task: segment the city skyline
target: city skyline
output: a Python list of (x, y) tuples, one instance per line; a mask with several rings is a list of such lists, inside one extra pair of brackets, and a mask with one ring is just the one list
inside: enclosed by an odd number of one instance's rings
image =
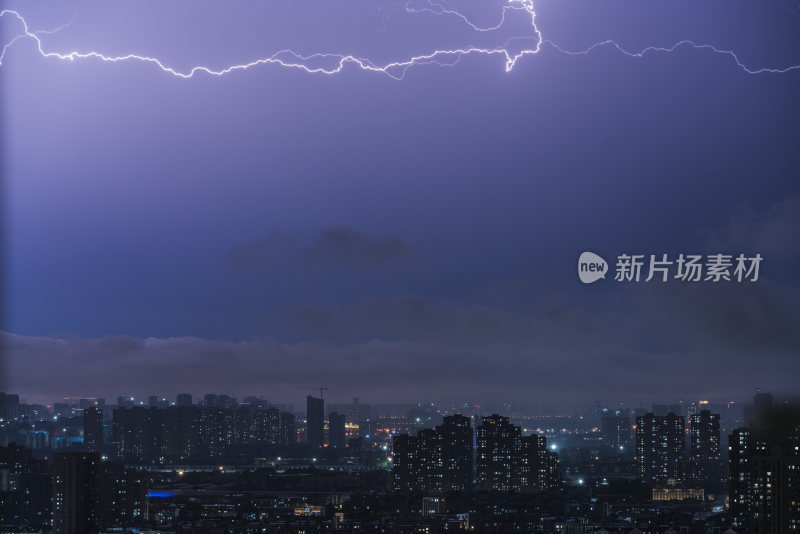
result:
[[(589, 400), (585, 402), (561, 401), (548, 398), (537, 400), (531, 398), (517, 402), (491, 399), (477, 399), (467, 398), (443, 401), (428, 397), (418, 400), (407, 398), (392, 399), (364, 397), (360, 395), (343, 394), (331, 396), (326, 394), (322, 397), (326, 405), (350, 405), (355, 398), (364, 405), (431, 406), (447, 410), (504, 406), (508, 410), (523, 412), (553, 410), (549, 415), (561, 415), (571, 412), (576, 413), (583, 409), (600, 406), (610, 409), (637, 409), (655, 405), (687, 407), (709, 405), (721, 406), (726, 404), (742, 406), (752, 398), (753, 391), (763, 391), (756, 386), (747, 392), (740, 392), (724, 397), (714, 397), (700, 396), (691, 398), (673, 397), (640, 398), (635, 400), (618, 398)], [(198, 403), (207, 395), (225, 395), (239, 402), (251, 399), (282, 406), (295, 406), (299, 408), (304, 405), (309, 394), (319, 396), (319, 386), (291, 388), (299, 391), (296, 396), (284, 397), (254, 392), (238, 394), (211, 389), (217, 393), (209, 393), (205, 390), (164, 393), (151, 392), (141, 395), (118, 392), (108, 395), (77, 395), (73, 394), (27, 397), (12, 389), (5, 393), (18, 395), (20, 402), (31, 404), (51, 404), (69, 402), (77, 405), (78, 401), (93, 401), (102, 400), (106, 405), (115, 406), (123, 398), (137, 406), (149, 406), (151, 400), (156, 399), (160, 405), (175, 405), (181, 402), (177, 399), (182, 395), (189, 395)], [(775, 397), (791, 403), (800, 398), (800, 390), (788, 388), (784, 391), (768, 389)]]
[[(212, 530), (224, 525), (236, 532), (317, 528), (363, 529), (413, 521), (431, 533), (460, 529), (484, 531), (528, 529), (556, 533), (573, 524), (599, 532), (635, 533), (637, 527), (663, 528), (681, 526), (699, 534), (727, 528), (726, 532), (790, 532), (800, 518), (796, 499), (800, 492), (796, 477), (800, 439), (800, 398), (782, 399), (758, 390), (748, 404), (683, 403), (657, 404), (641, 409), (589, 407), (579, 416), (500, 415), (510, 408), (468, 406), (448, 413), (429, 405), (369, 405), (355, 398), (350, 405), (326, 404), (322, 398), (307, 395), (306, 418), (296, 418), (293, 408), (249, 398), (242, 403), (225, 394), (178, 395), (175, 404), (154, 396), (143, 406), (120, 396), (115, 407), (99, 399), (73, 399), (51, 406), (25, 405), (15, 395), (0, 393), (0, 467), (7, 476), (0, 490), (0, 521), (13, 530), (26, 527), (92, 534), (114, 527), (202, 528)], [(487, 515), (475, 503), (504, 503)]]
[(800, 529), (800, 223), (800, 7), (795, 0), (376, 0), (348, 2), (325, 0), (117, 2), (0, 0), (0, 533), (304, 534), (309, 532), (623, 534), (790, 534)]

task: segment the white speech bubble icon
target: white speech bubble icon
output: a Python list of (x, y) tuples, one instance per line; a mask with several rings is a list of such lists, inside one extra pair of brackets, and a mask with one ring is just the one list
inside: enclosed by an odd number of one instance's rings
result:
[(592, 252), (585, 251), (580, 256), (578, 262), (578, 274), (581, 281), (585, 284), (590, 284), (606, 276), (608, 268), (607, 262), (600, 256)]

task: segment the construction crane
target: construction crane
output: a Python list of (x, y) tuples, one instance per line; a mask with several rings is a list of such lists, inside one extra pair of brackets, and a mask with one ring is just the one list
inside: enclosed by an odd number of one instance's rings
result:
[[(319, 386), (318, 388), (320, 392), (320, 398), (323, 398), (324, 392), (328, 390), (330, 388), (323, 386)], [(316, 389), (316, 386), (297, 386), (298, 388), (303, 389)]]

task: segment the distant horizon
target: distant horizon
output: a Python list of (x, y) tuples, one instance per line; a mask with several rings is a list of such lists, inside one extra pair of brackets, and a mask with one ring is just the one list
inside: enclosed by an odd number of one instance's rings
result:
[[(506, 401), (466, 402), (459, 403), (448, 401), (418, 400), (386, 400), (365, 398), (356, 395), (344, 400), (332, 399), (323, 396), (326, 408), (331, 405), (343, 406), (352, 405), (353, 398), (359, 397), (359, 406), (433, 406), (441, 411), (460, 414), (459, 409), (498, 413), (503, 416), (521, 412), (527, 415), (556, 416), (568, 416), (586, 413), (579, 410), (589, 410), (598, 406), (611, 411), (617, 409), (640, 410), (644, 409), (651, 411), (653, 407), (658, 405), (669, 406), (682, 403), (684, 408), (688, 408), (692, 403), (696, 404), (699, 410), (715, 408), (733, 402), (738, 410), (752, 404), (753, 397), (719, 399), (700, 397), (696, 399), (683, 398), (630, 401), (619, 400), (607, 401), (600, 399), (594, 402), (576, 403), (550, 401), (510, 403)], [(6, 394), (19, 395), (20, 403), (43, 405), (53, 405), (68, 399), (83, 400), (103, 400), (106, 406), (117, 406), (118, 397), (123, 396), (127, 398), (133, 397), (135, 406), (149, 407), (148, 398), (153, 394), (161, 401), (165, 399), (168, 405), (175, 405), (177, 395), (185, 393), (192, 395), (192, 405), (201, 405), (206, 394), (227, 395), (236, 399), (236, 403), (243, 404), (245, 398), (254, 397), (271, 405), (292, 406), (293, 413), (305, 412), (306, 395), (294, 401), (270, 396), (254, 394), (235, 394), (228, 392), (211, 390), (201, 393), (182, 391), (165, 395), (152, 393), (144, 395), (121, 393), (109, 396), (95, 395), (67, 395), (56, 397), (29, 398), (14, 390), (0, 391)], [(776, 402), (800, 399), (800, 392), (762, 390), (761, 393), (771, 394)], [(707, 401), (709, 406), (699, 405), (699, 401)], [(541, 413), (552, 406), (554, 412)], [(314, 392), (308, 394), (320, 398)], [(529, 413), (534, 410), (540, 413), (535, 414)]]

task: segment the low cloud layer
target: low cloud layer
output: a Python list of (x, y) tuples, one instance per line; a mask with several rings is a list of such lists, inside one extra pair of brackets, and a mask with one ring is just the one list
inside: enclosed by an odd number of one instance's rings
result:
[(274, 401), (300, 403), (313, 385), (329, 386), (331, 401), (346, 401), (355, 395), (372, 402), (395, 401), (557, 403), (570, 404), (602, 400), (652, 401), (656, 399), (745, 396), (753, 385), (778, 392), (794, 389), (800, 368), (800, 336), (794, 326), (799, 321), (796, 296), (765, 284), (757, 287), (702, 287), (649, 292), (632, 288), (626, 299), (628, 311), (593, 313), (564, 305), (545, 302), (524, 313), (494, 308), (430, 302), (418, 297), (405, 297), (390, 301), (373, 301), (336, 311), (310, 306), (293, 309), (287, 319), (306, 341), (290, 343), (270, 336), (234, 342), (187, 337), (161, 339), (112, 336), (99, 339), (39, 337), (2, 333), (8, 383), (30, 400), (51, 400), (55, 394), (115, 397), (119, 393), (136, 395), (215, 392), (263, 396)]

